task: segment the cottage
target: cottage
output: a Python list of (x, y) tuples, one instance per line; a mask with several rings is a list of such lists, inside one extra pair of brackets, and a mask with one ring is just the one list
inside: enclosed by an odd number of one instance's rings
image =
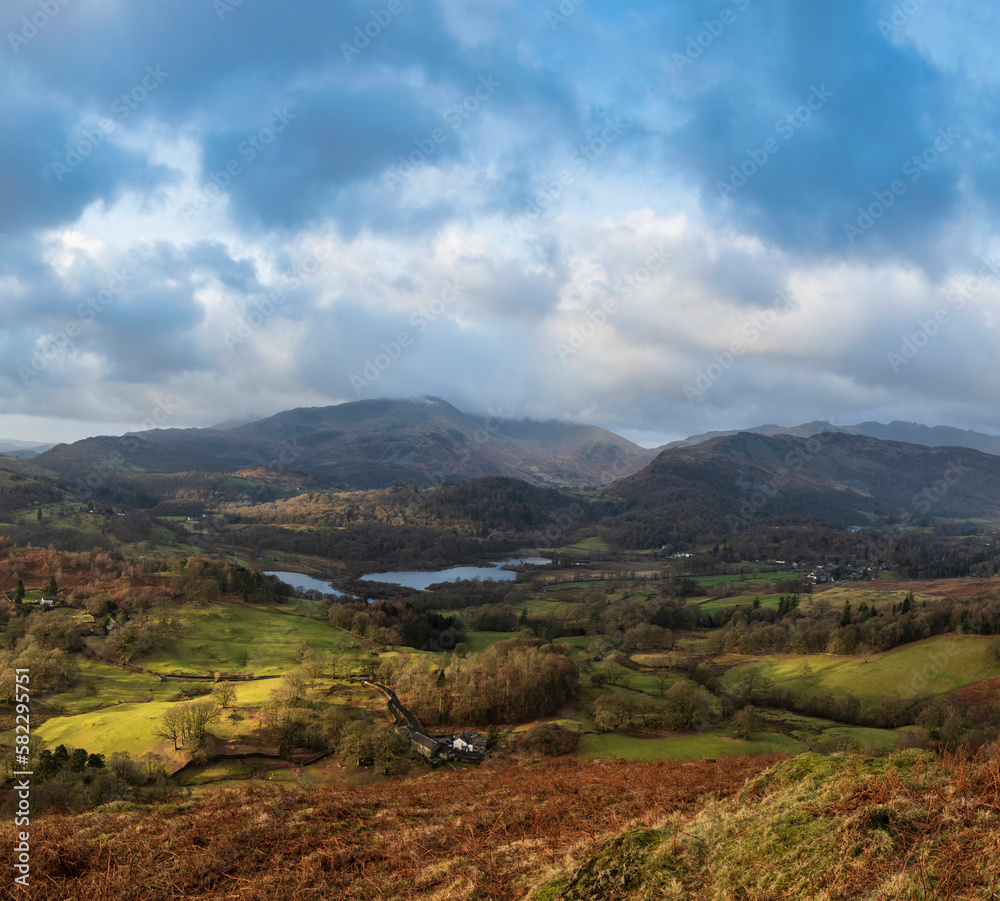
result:
[(452, 745), (453, 749), (458, 752), (473, 754), (481, 754), (485, 753), (488, 742), (477, 733), (464, 732), (454, 738)]
[(411, 751), (431, 760), (439, 757), (443, 747), (442, 743), (420, 732), (414, 730), (410, 730), (407, 735), (410, 742)]

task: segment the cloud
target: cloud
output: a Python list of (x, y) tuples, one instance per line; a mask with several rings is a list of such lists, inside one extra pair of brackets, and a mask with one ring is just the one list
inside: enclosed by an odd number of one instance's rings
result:
[[(918, 418), (974, 426), (989, 420), (998, 395), (991, 365), (1000, 296), (990, 267), (959, 310), (952, 294), (1000, 256), (995, 224), (998, 197), (995, 37), (1000, 20), (986, 3), (923, 5), (901, 20), (893, 2), (786, 3), (763, 0), (681, 4), (582, 4), (560, 21), (527, 3), (338, 4), (301, 0), (284, 5), (184, 0), (166, 7), (115, 0), (72, 0), (1, 64), (7, 86), (0, 108), (11, 127), (0, 149), (0, 354), (0, 432), (24, 428), (26, 414), (103, 424), (143, 421), (165, 395), (177, 399), (171, 422), (202, 425), (240, 414), (375, 396), (435, 394), (475, 413), (498, 405), (536, 417), (567, 416), (655, 437), (792, 419)], [(951, 317), (923, 342), (920, 329), (943, 308)], [(8, 32), (22, 29), (21, 6), (1, 13)], [(685, 392), (701, 372), (710, 386), (694, 399)]]

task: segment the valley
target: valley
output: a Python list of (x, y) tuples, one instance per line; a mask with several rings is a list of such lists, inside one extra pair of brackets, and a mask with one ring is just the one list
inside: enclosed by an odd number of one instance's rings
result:
[[(423, 886), (427, 897), (458, 898), (480, 884), (483, 898), (575, 898), (594, 870), (604, 841), (633, 842), (645, 883), (661, 885), (644, 849), (661, 846), (665, 819), (726, 835), (725, 799), (744, 797), (765, 768), (761, 791), (779, 796), (785, 767), (807, 766), (818, 795), (836, 797), (848, 766), (864, 767), (876, 781), (901, 768), (918, 781), (958, 778), (963, 761), (995, 749), (1000, 721), (1000, 496), (995, 496), (997, 457), (970, 449), (930, 448), (841, 433), (807, 437), (742, 433), (661, 451), (645, 468), (604, 485), (538, 485), (503, 475), (343, 490), (312, 471), (284, 468), (280, 479), (248, 468), (179, 471), (148, 455), (121, 468), (96, 460), (101, 484), (81, 494), (79, 468), (47, 468), (56, 458), (0, 459), (0, 738), (7, 781), (3, 803), (13, 803), (15, 673), (30, 672), (34, 837), (50, 850), (39, 868), (59, 898), (97, 889), (121, 898), (120, 870), (96, 867), (104, 851), (86, 852), (99, 817), (113, 816), (116, 836), (169, 827), (221, 830), (211, 846), (237, 840), (222, 823), (237, 803), (265, 812), (314, 862), (270, 897), (293, 898), (330, 869), (296, 808), (329, 809), (339, 854), (364, 856), (336, 823), (350, 823), (390, 860), (374, 895), (367, 863), (338, 870), (351, 897), (404, 896), (406, 884)], [(449, 760), (416, 741), (372, 681), (390, 687), (433, 741), (467, 734), (486, 744), (484, 763)], [(461, 832), (462, 803), (475, 812), (466, 843), (435, 846), (419, 811), (387, 831), (383, 822), (452, 792), (439, 818)], [(239, 869), (277, 866), (276, 846), (252, 863), (221, 849), (197, 866), (219, 869), (200, 896), (226, 898), (241, 885)], [(559, 791), (605, 796), (620, 779), (633, 786), (589, 823), (586, 804), (555, 816)], [(386, 842), (417, 843), (443, 867), (439, 878), (409, 870)], [(196, 877), (186, 866), (166, 868), (149, 897), (170, 897)], [(135, 867), (160, 868), (163, 858), (142, 840)], [(51, 832), (64, 817), (73, 819), (76, 851)], [(936, 494), (937, 476), (952, 461), (966, 472)], [(542, 804), (505, 806), (500, 788)], [(656, 803), (644, 788), (659, 779), (672, 788)], [(693, 857), (677, 880), (699, 879)], [(520, 863), (511, 848), (533, 849)]]

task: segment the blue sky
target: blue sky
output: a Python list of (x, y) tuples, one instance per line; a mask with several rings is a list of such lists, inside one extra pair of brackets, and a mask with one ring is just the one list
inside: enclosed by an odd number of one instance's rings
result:
[(594, 422), (650, 445), (705, 430), (778, 423), (906, 419), (996, 432), (1000, 173), (998, 106), (1000, 11), (988, 2), (772, 0), (682, 3), (395, 1), (266, 3), (261, 0), (11, 0), (0, 13), (5, 138), (0, 144), (0, 439), (63, 440), (161, 425), (186, 426), (364, 398), (435, 394), (467, 411)]

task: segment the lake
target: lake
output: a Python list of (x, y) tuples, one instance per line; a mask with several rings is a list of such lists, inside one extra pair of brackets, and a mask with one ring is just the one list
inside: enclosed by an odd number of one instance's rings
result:
[(512, 581), (516, 579), (516, 572), (499, 568), (508, 565), (548, 565), (552, 560), (540, 557), (526, 557), (497, 562), (487, 566), (459, 566), (437, 571), (407, 571), (372, 573), (361, 577), (361, 581), (375, 581), (396, 584), (425, 591), (428, 586), (434, 583), (476, 579), (502, 581)]
[(282, 581), (296, 589), (307, 590), (314, 590), (338, 597), (357, 597), (349, 593), (336, 590), (328, 583), (307, 575), (293, 572), (270, 571), (263, 574), (277, 577)]

